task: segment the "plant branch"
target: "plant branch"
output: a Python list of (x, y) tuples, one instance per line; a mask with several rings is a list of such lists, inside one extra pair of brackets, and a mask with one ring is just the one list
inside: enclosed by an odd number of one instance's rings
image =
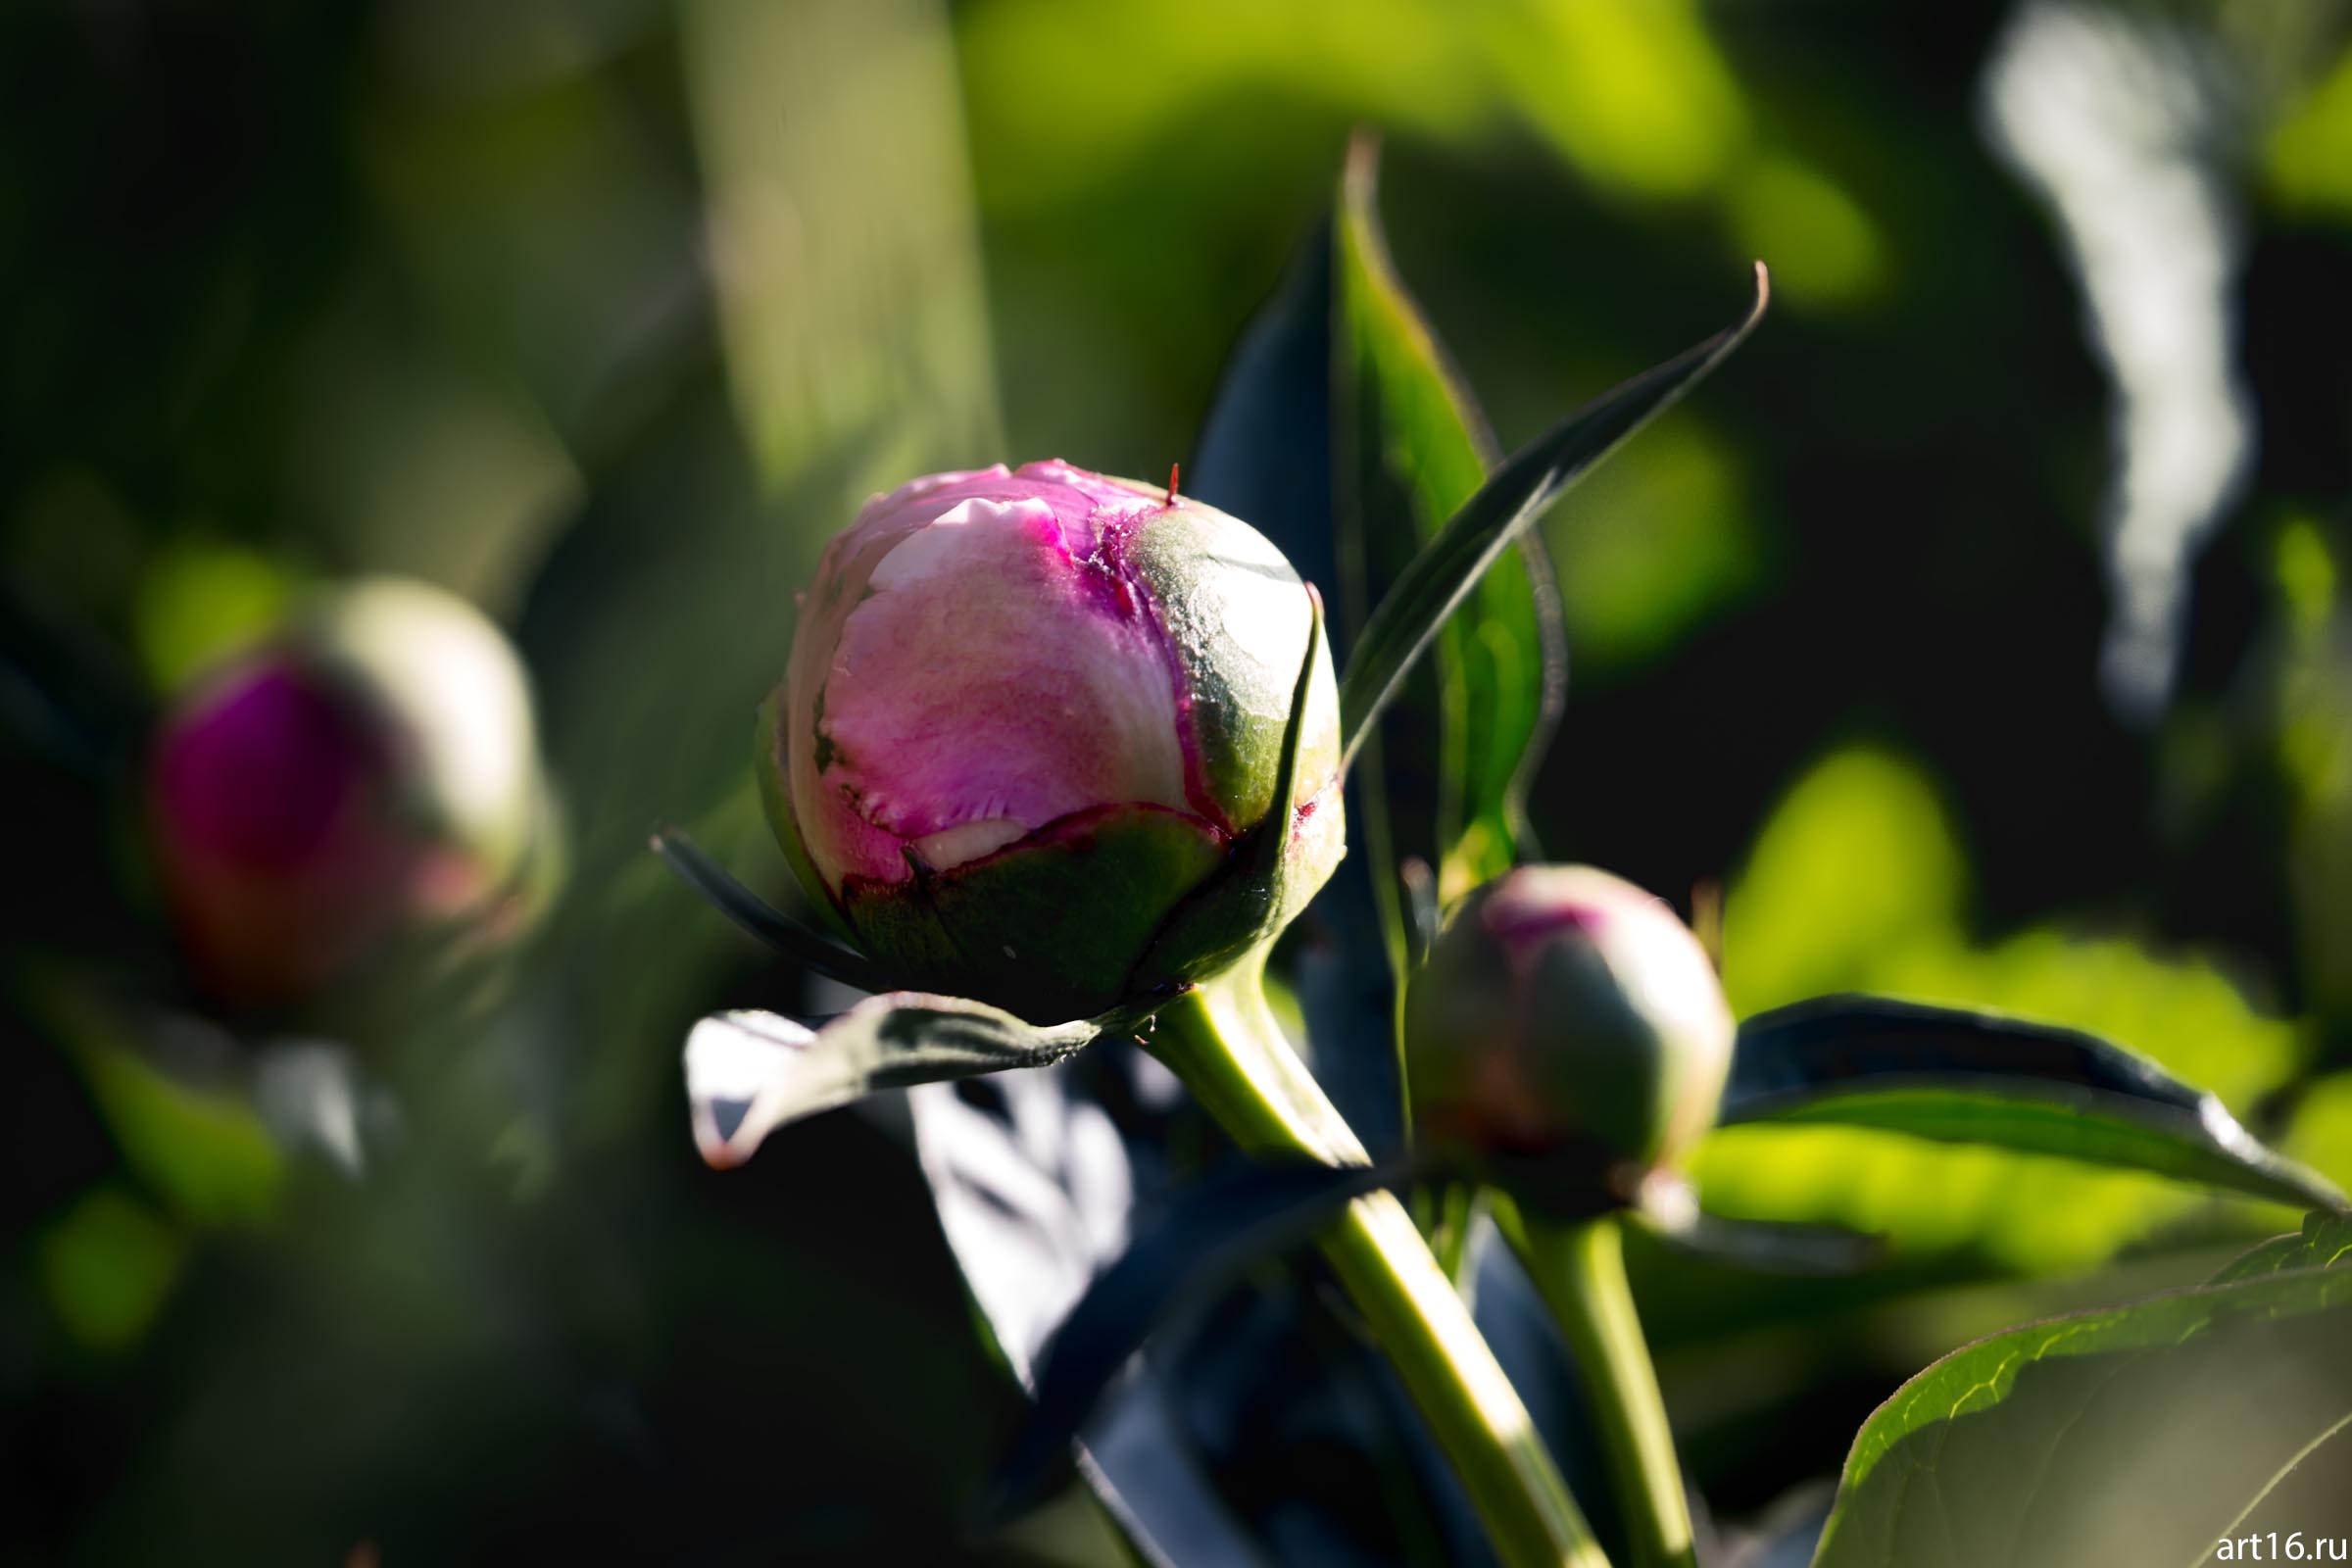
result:
[[(1501, 1560), (1511, 1568), (1607, 1568), (1606, 1562), (1517, 1395), (1405, 1209), (1392, 1194), (1382, 1192), (1354, 1200), (1320, 1240), (1324, 1252), (1426, 1418), (1477, 1508)], [(1365, 1150), (1280, 1033), (1262, 995), (1263, 949), (1215, 981), (1187, 993), (1160, 1010), (1151, 1048), (1178, 1074), (1216, 1120), (1247, 1150), (1303, 1155), (1333, 1163), (1364, 1163)]]
[(1697, 1559), (1682, 1473), (1655, 1374), (1624, 1268), (1622, 1213), (1563, 1223), (1525, 1219), (1507, 1198), (1493, 1199), (1496, 1219), (1529, 1269), (1566, 1337), (1588, 1393), (1640, 1568), (1693, 1568)]

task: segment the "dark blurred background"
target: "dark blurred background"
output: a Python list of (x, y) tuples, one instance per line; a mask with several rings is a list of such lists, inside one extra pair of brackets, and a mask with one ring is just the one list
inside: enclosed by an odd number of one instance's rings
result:
[[(1076, 1496), (1002, 1540), (964, 1543), (961, 1508), (1018, 1411), (971, 1315), (912, 1162), (874, 1118), (836, 1112), (719, 1175), (693, 1154), (676, 1053), (702, 1011), (808, 999), (644, 853), (650, 823), (681, 819), (757, 886), (786, 894), (749, 784), (751, 710), (783, 665), (796, 587), (863, 495), (921, 470), (1048, 456), (1150, 477), (1186, 455), (1229, 346), (1324, 209), (1350, 126), (1385, 133), (1384, 208), (1398, 264), (1508, 443), (1732, 317), (1752, 256), (1773, 267), (1774, 311), (1748, 349), (1548, 518), (1575, 662), (1568, 719), (1532, 804), (1545, 846), (1674, 895), (1723, 888), (1727, 979), (1742, 1010), (1844, 987), (2006, 1006), (2104, 1031), (2153, 1054), (2341, 1183), (2352, 1166), (2352, 53), (2333, 4), (1696, 5), (1674, 0), (1082, 3), (1078, 0), (388, 0), (375, 4), (21, 0), (0, 12), (0, 545), (5, 587), (6, 1042), (0, 1060), (0, 1551), (22, 1562), (1110, 1561)], [(326, 1158), (243, 1098), (156, 1065), (252, 1052), (178, 1005), (131, 799), (147, 713), (316, 583), (363, 571), (413, 574), (464, 593), (509, 628), (528, 662), (570, 840), (567, 883), (538, 934), (456, 1007), (338, 1019), (365, 1068), (368, 1157)], [(2230, 1247), (2294, 1217), (2059, 1163), (1831, 1131), (1744, 1130), (1709, 1145), (1697, 1175), (1721, 1212), (1851, 1224), (1891, 1238), (1886, 1267), (1838, 1283), (1743, 1280), (1642, 1254), (1638, 1278), (1696, 1483), (1733, 1517), (1838, 1467), (1854, 1425), (1902, 1376), (1970, 1336), (2028, 1314), (2198, 1277)]]

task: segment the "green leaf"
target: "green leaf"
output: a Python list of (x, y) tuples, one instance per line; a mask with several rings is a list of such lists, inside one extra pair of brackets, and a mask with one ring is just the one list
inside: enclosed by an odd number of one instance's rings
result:
[(2277, 1237), (2249, 1250), (2214, 1276), (2209, 1284), (2222, 1285), (2295, 1269), (2334, 1267), (2352, 1255), (2352, 1215), (2317, 1210), (2307, 1214), (2301, 1231)]
[(707, 1016), (691, 1031), (683, 1054), (696, 1145), (709, 1163), (721, 1169), (743, 1163), (771, 1130), (879, 1091), (1055, 1062), (1073, 1054), (1125, 1017), (1038, 1027), (985, 1004), (950, 997), (898, 993), (871, 998), (816, 1028), (765, 1011), (729, 1011)]
[(2335, 1537), (2350, 1528), (2340, 1485), (2347, 1428), (2352, 1426), (2352, 1268), (2290, 1267), (2007, 1331), (1957, 1350), (1910, 1381), (1869, 1418), (1855, 1439), (1816, 1567), (1993, 1568), (2098, 1563), (2192, 1564), (2236, 1558), (2222, 1543), (2275, 1530)]
[(865, 991), (883, 991), (889, 984), (879, 969), (862, 956), (775, 910), (707, 855), (681, 830), (666, 825), (656, 828), (649, 845), (683, 881), (743, 930), (813, 971)]
[(147, 1189), (178, 1216), (198, 1225), (239, 1226), (264, 1222), (276, 1208), (286, 1176), (285, 1156), (252, 1102), (248, 1070), (237, 1043), (212, 1023), (122, 1003), (68, 977), (33, 988), (33, 1004), (65, 1044), (125, 1163)]
[(1158, 1322), (1183, 1303), (1204, 1300), (1231, 1288), (1247, 1271), (1306, 1239), (1352, 1199), (1401, 1181), (1405, 1171), (1398, 1166), (1338, 1165), (1277, 1160), (1252, 1161), (1185, 1189), (1156, 1223), (1091, 1283), (1054, 1333), (1037, 1366), (1031, 1411), (997, 1473), (984, 1513), (999, 1522), (1040, 1502), (1058, 1466), (1103, 1394)]
[(1608, 453), (1728, 357), (1759, 321), (1768, 300), (1767, 274), (1758, 264), (1754, 302), (1740, 320), (1679, 356), (1623, 383), (1576, 412), (1507, 461), (1452, 517), (1384, 597), (1352, 648), (1341, 684), (1344, 763), (1350, 759), (1412, 666), (1500, 554), (1563, 492)]
[(2182, 1083), (2143, 1056), (2089, 1034), (1992, 1013), (1861, 997), (1830, 997), (1758, 1015), (1741, 1024), (1722, 1119), (1726, 1125), (1761, 1121), (1853, 1126), (2065, 1157), (2109, 1167), (2141, 1170), (2303, 1206), (2344, 1207), (2344, 1198), (2327, 1180), (2261, 1145), (2214, 1096)]
[[(1392, 265), (1376, 209), (1377, 143), (1361, 135), (1351, 148), (1341, 186), (1334, 236), (1335, 384), (1341, 545), (1351, 618), (1355, 621), (1475, 494), (1498, 457), (1490, 429)], [(1525, 833), (1525, 785), (1554, 727), (1566, 691), (1566, 651), (1557, 592), (1540, 536), (1530, 533), (1493, 564), (1442, 629), (1431, 673), (1436, 707), (1399, 744), (1436, 743), (1435, 795), (1423, 821), (1397, 824), (1396, 846), (1437, 865), (1448, 900), (1508, 867)], [(1404, 714), (1393, 711), (1388, 730), (1394, 737)]]

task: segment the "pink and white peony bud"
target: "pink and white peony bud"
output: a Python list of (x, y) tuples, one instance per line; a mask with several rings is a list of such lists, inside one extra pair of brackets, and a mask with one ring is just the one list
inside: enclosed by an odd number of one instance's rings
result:
[(1546, 1183), (1567, 1204), (1630, 1200), (1648, 1172), (1677, 1163), (1716, 1120), (1730, 1065), (1735, 1024), (1714, 968), (1700, 942), (1663, 902), (1608, 872), (1581, 867), (1522, 867), (1479, 888), (1453, 912), (1407, 990), (1402, 1027), (1415, 1124), (1426, 1144), (1494, 1172), (1506, 1170)]
[(1336, 689), (1307, 590), (1276, 549), (1247, 524), (1199, 502), (1055, 462), (931, 475), (872, 500), (827, 549), (803, 607), (786, 676), (763, 712), (759, 763), (772, 821), (809, 893), (907, 985), (989, 1000), (1043, 1022), (1095, 1014), (1156, 988), (1201, 977), (1236, 956), (1203, 936), (1202, 901), (1266, 897), (1227, 873), (1270, 812), (1299, 673), (1315, 641), (1294, 818), (1273, 827), (1285, 835), (1279, 919), (1304, 903), (1342, 854)]
[(344, 976), (395, 941), (462, 925), (479, 928), (514, 913), (517, 883), (547, 825), (529, 693), (520, 664), (503, 635), (467, 603), (424, 584), (375, 579), (323, 595), (283, 636), (199, 680), (168, 712), (153, 743), (146, 781), (148, 818), (164, 898), (199, 980), (221, 1000), (257, 1005), (294, 1002)]

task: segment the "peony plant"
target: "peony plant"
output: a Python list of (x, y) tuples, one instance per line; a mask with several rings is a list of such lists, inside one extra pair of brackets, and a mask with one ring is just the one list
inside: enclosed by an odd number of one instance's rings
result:
[[(757, 734), (756, 771), (779, 842), (823, 930), (773, 911), (669, 830), (656, 847), (723, 910), (808, 967), (874, 994), (827, 1020), (724, 1012), (695, 1027), (685, 1053), (697, 1140), (712, 1164), (737, 1163), (780, 1125), (871, 1092), (1055, 1063), (1101, 1040), (1132, 1040), (1169, 1068), (1255, 1167), (1179, 1196), (1074, 1302), (1057, 1282), (1008, 1296), (980, 1212), (1065, 1197), (1024, 1139), (988, 1145), (972, 1194), (935, 1145), (970, 1126), (970, 1107), (918, 1087), (910, 1102), (944, 1223), (1000, 1344), (1035, 1396), (1033, 1421), (998, 1476), (998, 1513), (1030, 1499), (1075, 1442), (1116, 1518), (1148, 1559), (1206, 1561), (1198, 1489), (1156, 1489), (1133, 1441), (1086, 1450), (1083, 1425), (1168, 1303), (1224, 1289), (1304, 1228), (1417, 1410), (1496, 1558), (1507, 1565), (1694, 1565), (1702, 1548), (1622, 1261), (1629, 1227), (1748, 1263), (1817, 1243), (1708, 1217), (1679, 1168), (1718, 1121), (1804, 1118), (2061, 1155), (2333, 1211), (2342, 1195), (2259, 1144), (2215, 1101), (2114, 1044), (2018, 1019), (1872, 999), (1828, 998), (1735, 1023), (1703, 945), (1665, 903), (1599, 869), (1541, 865), (1519, 799), (1558, 708), (1561, 644), (1529, 527), (1571, 483), (1745, 339), (1765, 295), (1734, 326), (1598, 399), (1501, 460), (1390, 266), (1373, 213), (1371, 152), (1357, 148), (1325, 242), (1310, 248), (1241, 350), (1196, 456), (1196, 497), (1050, 462), (930, 475), (874, 498), (827, 548)], [(2328, 1268), (2341, 1221), (2316, 1219), (2192, 1302), (2154, 1303), (2011, 1348), (1996, 1367), (1933, 1368), (1863, 1429), (1836, 1509), (1782, 1548), (1830, 1566), (1893, 1560), (1885, 1544), (1921, 1529), (1897, 1453), (1982, 1400), (1999, 1414), (2001, 1377), (2065, 1344), (2155, 1356), (2242, 1309), (2339, 1326), (2352, 1307), (2352, 1271)], [(1465, 1297), (1479, 1235), (1499, 1236), (1560, 1326), (1590, 1419), (1580, 1432), (1539, 1422)], [(1565, 1438), (1603, 1452), (1615, 1521), (1606, 1544), (1554, 1459)], [(2220, 1482), (2177, 1541), (2203, 1550), (2251, 1504)], [(2291, 1467), (2313, 1430), (2290, 1421), (2261, 1452)], [(1319, 593), (1334, 595), (1337, 676)], [(1037, 1234), (1081, 1231), (1045, 1209)], [(1441, 788), (1393, 789), (1418, 769)]]

